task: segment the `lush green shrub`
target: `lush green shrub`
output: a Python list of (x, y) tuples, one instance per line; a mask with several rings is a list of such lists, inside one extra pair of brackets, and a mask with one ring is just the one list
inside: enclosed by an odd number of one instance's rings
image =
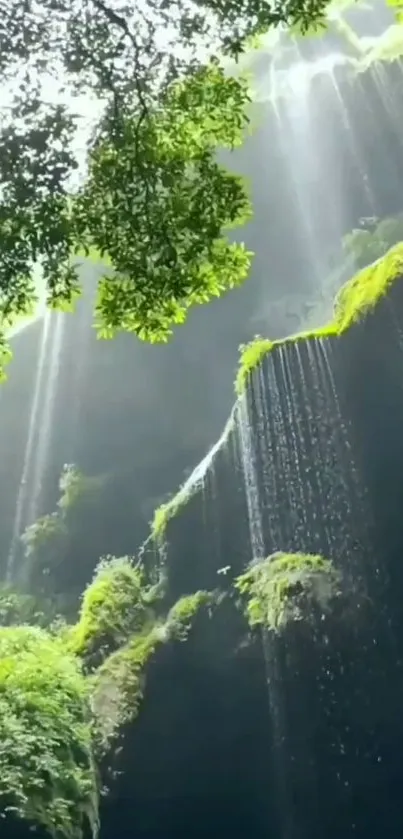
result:
[(88, 687), (82, 673), (79, 662), (67, 652), (63, 641), (38, 628), (27, 627), (0, 628), (0, 794), (1, 810), (10, 809), (28, 822), (43, 826), (54, 839), (82, 839), (84, 827), (89, 823), (95, 836), (98, 828), (98, 782), (92, 754), (92, 737)]

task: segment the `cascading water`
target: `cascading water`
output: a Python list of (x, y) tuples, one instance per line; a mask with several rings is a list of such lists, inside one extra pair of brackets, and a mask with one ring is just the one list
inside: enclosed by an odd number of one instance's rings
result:
[(251, 551), (251, 559), (259, 558), (264, 556), (264, 543), (262, 525), (262, 513), (260, 501), (256, 460), (251, 434), (250, 421), (246, 399), (242, 398), (236, 407), (236, 426), (238, 434), (247, 505)]

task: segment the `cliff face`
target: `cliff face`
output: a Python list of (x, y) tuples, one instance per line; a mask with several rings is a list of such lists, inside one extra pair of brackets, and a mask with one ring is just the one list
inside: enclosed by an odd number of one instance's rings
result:
[[(171, 743), (176, 755), (194, 746), (186, 774), (173, 757), (176, 780), (165, 800), (167, 818), (179, 818), (175, 802), (193, 800), (184, 784), (202, 772), (203, 817), (185, 819), (187, 835), (209, 835), (217, 826), (216, 818), (235, 820), (230, 829), (237, 837), (245, 834), (244, 818), (247, 805), (248, 834), (300, 839), (374, 836), (387, 823), (389, 835), (399, 837), (403, 826), (399, 789), (403, 780), (400, 756), (403, 739), (403, 725), (400, 710), (403, 697), (403, 598), (401, 499), (403, 495), (403, 393), (402, 386), (403, 297), (402, 246), (398, 246), (381, 262), (361, 273), (339, 297), (334, 321), (318, 332), (274, 344), (259, 341), (247, 349), (238, 386), (245, 388), (221, 440), (173, 500), (155, 515), (153, 537), (143, 554), (147, 565), (163, 564), (166, 572), (168, 601), (200, 588), (231, 590), (232, 583), (250, 561), (278, 552), (320, 554), (331, 559), (343, 578), (350, 604), (320, 621), (314, 632), (299, 621), (280, 638), (264, 632), (249, 645), (243, 641), (241, 658), (229, 654), (225, 665), (215, 666), (222, 643), (222, 630), (212, 634), (206, 658), (197, 649), (179, 674), (165, 677), (163, 697), (169, 681), (179, 686), (176, 707), (180, 719), (201, 720), (203, 741), (181, 732), (179, 722)], [(156, 677), (143, 711), (151, 733), (162, 724)], [(219, 795), (219, 816), (208, 802), (217, 801), (217, 765), (226, 791)], [(134, 771), (131, 757), (123, 784), (125, 801)], [(241, 739), (246, 753), (240, 752), (234, 781), (234, 752)], [(141, 722), (132, 735), (136, 744), (144, 735)], [(149, 835), (155, 836), (165, 823), (157, 818)], [(245, 733), (252, 718), (255, 735)], [(155, 787), (151, 797), (157, 803), (160, 794)], [(227, 684), (222, 681), (224, 673), (232, 673)], [(248, 784), (240, 798), (239, 785)], [(237, 647), (235, 631), (230, 648)], [(201, 635), (197, 645), (209, 643)]]

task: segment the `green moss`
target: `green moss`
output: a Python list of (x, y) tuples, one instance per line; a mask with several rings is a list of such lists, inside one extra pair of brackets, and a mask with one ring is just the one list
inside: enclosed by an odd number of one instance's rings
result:
[(363, 268), (386, 254), (393, 246), (402, 241), (403, 233), (403, 214), (399, 213), (393, 216), (385, 217), (381, 220), (375, 219), (370, 221), (369, 229), (362, 228), (354, 229), (342, 239), (343, 249), (348, 256), (353, 258), (358, 268)]
[(182, 487), (169, 502), (163, 504), (158, 508), (155, 511), (151, 525), (151, 538), (156, 544), (161, 545), (164, 543), (165, 539), (166, 529), (169, 522), (187, 502), (191, 496), (191, 492), (188, 492)]
[(62, 471), (59, 481), (59, 486), (60, 496), (58, 502), (58, 506), (62, 511), (63, 514), (75, 507), (84, 500), (93, 500), (97, 497), (105, 482), (105, 476), (87, 476), (80, 471), (75, 464), (65, 464)]
[(182, 596), (171, 609), (167, 618), (167, 628), (172, 638), (182, 640), (186, 639), (195, 617), (202, 608), (210, 608), (214, 606), (217, 601), (217, 593), (201, 590), (190, 595)]
[(401, 59), (403, 55), (403, 28), (401, 23), (396, 23), (387, 28), (383, 34), (376, 39), (370, 49), (367, 50), (358, 68), (364, 72), (374, 64), (385, 62), (392, 62)]
[(143, 594), (145, 589), (142, 572), (134, 566), (128, 557), (120, 558), (106, 557), (98, 564), (92, 581), (84, 593), (78, 622), (72, 631), (71, 647), (75, 654), (86, 657), (96, 653), (104, 655), (127, 641), (130, 636), (142, 628), (147, 619), (147, 607), (143, 599)]
[(146, 677), (146, 669), (157, 648), (163, 644), (173, 641), (185, 641), (196, 616), (203, 607), (210, 608), (217, 602), (217, 594), (205, 591), (199, 591), (179, 599), (171, 609), (165, 621), (152, 621), (136, 634), (123, 646), (109, 656), (91, 677), (93, 701), (93, 710), (95, 715), (98, 746), (101, 753), (107, 751), (114, 737), (122, 726), (134, 720), (137, 716), (143, 696)]
[(246, 615), (251, 626), (261, 625), (276, 633), (280, 632), (291, 622), (310, 619), (316, 609), (320, 608), (321, 614), (329, 610), (333, 601), (340, 595), (340, 575), (331, 562), (318, 555), (300, 554), (276, 554), (260, 561), (255, 561), (246, 573), (237, 578), (235, 586), (246, 598)]
[(159, 644), (167, 640), (167, 636), (155, 625), (134, 636), (129, 642), (109, 656), (91, 677), (92, 705), (96, 721), (96, 730), (98, 750), (101, 754), (106, 752), (110, 746), (112, 740), (121, 727), (136, 718), (143, 695), (145, 680), (144, 670)]
[(235, 384), (236, 393), (240, 395), (244, 392), (251, 374), (261, 362), (266, 355), (278, 347), (301, 341), (334, 337), (339, 337), (353, 325), (362, 319), (375, 308), (380, 299), (387, 293), (394, 281), (403, 275), (403, 243), (400, 242), (388, 251), (384, 257), (362, 270), (346, 284), (342, 288), (336, 298), (333, 319), (327, 324), (315, 330), (300, 333), (282, 340), (272, 341), (258, 337), (248, 344), (241, 347), (240, 363)]
[(82, 839), (88, 819), (94, 836), (98, 831), (98, 781), (92, 753), (92, 735), (88, 687), (78, 661), (67, 653), (63, 641), (35, 627), (0, 628), (0, 799), (3, 812), (10, 808), (21, 818), (43, 827), (54, 839)]

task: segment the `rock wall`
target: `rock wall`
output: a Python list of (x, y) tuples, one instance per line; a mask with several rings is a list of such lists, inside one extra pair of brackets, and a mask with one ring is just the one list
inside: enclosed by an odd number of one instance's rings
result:
[[(260, 670), (261, 683), (251, 681), (243, 702), (265, 738), (266, 761), (261, 764), (259, 738), (252, 746), (251, 764), (260, 766), (247, 792), (252, 801), (264, 785), (268, 810), (256, 810), (249, 820), (249, 836), (260, 836), (262, 811), (267, 813), (264, 836), (306, 839), (329, 837), (367, 837), (387, 824), (389, 835), (400, 837), (403, 821), (398, 790), (403, 780), (399, 754), (403, 743), (403, 725), (399, 708), (403, 698), (402, 552), (403, 530), (401, 521), (403, 392), (402, 387), (403, 277), (399, 277), (374, 300), (352, 315), (350, 328), (337, 335), (333, 327), (274, 346), (250, 374), (244, 396), (239, 401), (219, 446), (206, 458), (161, 517), (154, 532), (160, 550), (146, 546), (144, 557), (151, 567), (156, 561), (165, 563), (169, 600), (199, 588), (228, 587), (252, 559), (278, 551), (319, 553), (330, 558), (342, 574), (353, 601), (349, 615), (325, 622), (315, 637), (299, 625), (282, 639), (262, 637), (244, 650), (244, 658)], [(204, 684), (215, 692), (218, 705), (229, 689), (218, 683), (213, 665), (216, 647), (222, 643), (220, 633), (211, 639), (210, 652), (202, 667)], [(238, 742), (239, 720), (224, 712), (218, 725), (231, 730), (220, 763), (223, 779), (230, 771), (233, 762), (231, 742)], [(192, 758), (201, 762), (212, 789), (217, 758), (198, 749)], [(224, 810), (230, 819), (241, 819), (242, 804), (235, 782)], [(192, 836), (206, 835), (214, 829), (214, 816), (207, 814), (200, 829), (189, 827)], [(180, 682), (184, 691), (193, 683), (193, 672), (184, 670)], [(228, 666), (235, 671), (240, 666), (235, 657)], [(198, 719), (197, 699), (190, 713)], [(171, 813), (175, 811), (175, 795), (171, 796)]]

